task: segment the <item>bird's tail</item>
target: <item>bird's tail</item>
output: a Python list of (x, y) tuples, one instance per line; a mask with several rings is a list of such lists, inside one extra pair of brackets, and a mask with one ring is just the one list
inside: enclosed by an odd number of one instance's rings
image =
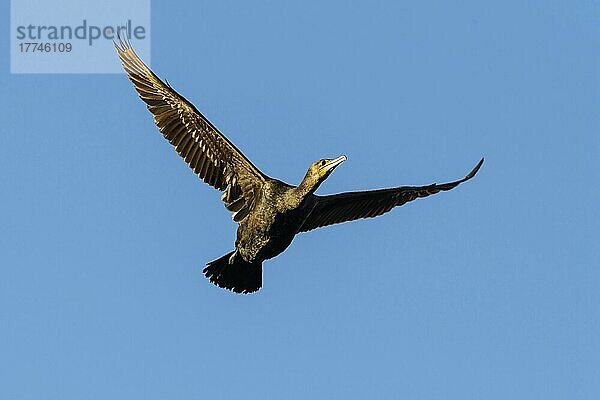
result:
[(262, 285), (262, 263), (252, 263), (246, 262), (238, 253), (231, 252), (207, 264), (203, 271), (204, 275), (214, 284), (222, 288), (238, 293), (246, 294), (258, 291)]

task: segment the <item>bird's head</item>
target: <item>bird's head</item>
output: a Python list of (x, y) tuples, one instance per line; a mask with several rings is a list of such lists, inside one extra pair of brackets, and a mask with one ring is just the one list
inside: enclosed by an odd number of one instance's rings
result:
[(322, 159), (315, 162), (311, 164), (301, 185), (306, 185), (310, 190), (312, 192), (326, 179), (337, 166), (346, 160), (346, 156), (342, 155), (338, 157), (333, 159)]

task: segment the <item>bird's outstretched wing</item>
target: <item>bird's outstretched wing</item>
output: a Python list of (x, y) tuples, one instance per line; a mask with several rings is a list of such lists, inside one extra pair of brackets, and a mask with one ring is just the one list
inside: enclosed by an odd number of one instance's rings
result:
[(139, 58), (127, 40), (118, 39), (115, 47), (124, 69), (139, 95), (153, 115), (156, 124), (164, 136), (174, 147), (177, 152), (201, 179), (218, 190), (224, 191), (222, 198), (227, 208), (232, 211), (234, 220), (241, 221), (252, 208), (263, 184), (268, 177), (259, 170), (187, 100), (155, 75)]
[(314, 208), (305, 221), (299, 231), (303, 232), (330, 225), (359, 219), (376, 217), (385, 213), (396, 207), (421, 197), (425, 197), (443, 191), (449, 190), (474, 177), (485, 160), (481, 159), (474, 169), (463, 179), (443, 184), (433, 184), (425, 186), (406, 186), (402, 187), (369, 191), (351, 192), (327, 196), (316, 196), (317, 200)]

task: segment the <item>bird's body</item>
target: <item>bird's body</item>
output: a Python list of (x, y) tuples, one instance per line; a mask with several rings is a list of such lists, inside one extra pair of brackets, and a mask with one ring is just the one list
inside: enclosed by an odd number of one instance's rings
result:
[(239, 224), (234, 250), (218, 259), (208, 263), (203, 272), (214, 284), (238, 293), (252, 293), (262, 287), (262, 262), (278, 255), (286, 249), (298, 233), (329, 225), (365, 218), (376, 217), (412, 200), (451, 189), (472, 178), (483, 164), (483, 158), (464, 179), (439, 185), (410, 186), (359, 192), (350, 192), (327, 196), (318, 196), (313, 193), (336, 167), (346, 160), (345, 156), (319, 160), (311, 164), (302, 182), (297, 187), (269, 177), (257, 168), (189, 102), (156, 76), (137, 56), (127, 41), (120, 41), (115, 46), (130, 80), (154, 117), (155, 122), (165, 137), (195, 173), (208, 184), (223, 192), (222, 199), (226, 208), (233, 213), (232, 218)]
[(285, 250), (291, 243), (295, 235), (310, 212), (313, 204), (312, 199), (299, 198), (294, 187), (277, 180), (269, 179), (266, 183), (257, 204), (244, 220), (240, 221), (237, 232), (237, 237), (235, 245), (237, 251), (247, 262), (263, 261), (275, 257)]

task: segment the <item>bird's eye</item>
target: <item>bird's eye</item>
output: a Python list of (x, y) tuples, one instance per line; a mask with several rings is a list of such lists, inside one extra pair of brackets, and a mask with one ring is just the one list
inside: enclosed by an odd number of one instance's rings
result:
[(325, 160), (321, 160), (320, 162), (320, 166), (324, 166), (326, 162)]

